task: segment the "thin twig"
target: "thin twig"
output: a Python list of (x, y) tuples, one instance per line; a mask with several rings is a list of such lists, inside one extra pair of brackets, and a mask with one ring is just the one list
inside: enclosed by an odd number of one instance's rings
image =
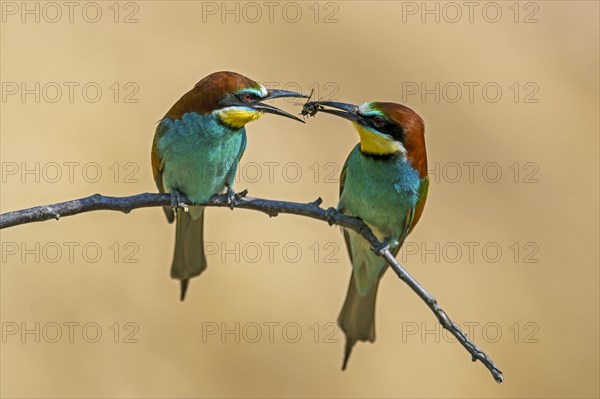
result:
[[(36, 222), (59, 218), (97, 210), (113, 210), (128, 213), (134, 209), (148, 207), (171, 206), (171, 196), (167, 194), (159, 194), (145, 193), (127, 197), (110, 197), (97, 194), (80, 199), (45, 206), (41, 206), (0, 214), (0, 229)], [(235, 207), (263, 212), (272, 217), (282, 214), (293, 214), (312, 218), (327, 222), (331, 225), (336, 225), (353, 230), (366, 239), (373, 248), (382, 248), (382, 245), (366, 224), (357, 218), (346, 216), (338, 212), (333, 208), (325, 209), (320, 207), (322, 202), (320, 198), (308, 204), (245, 197), (245, 192), (238, 196)], [(473, 361), (479, 360), (488, 368), (495, 380), (499, 383), (503, 381), (503, 375), (486, 353), (477, 347), (437, 303), (436, 299), (423, 288), (404, 268), (395, 258), (387, 248), (383, 248), (377, 254), (382, 256), (399, 277), (403, 281), (423, 300), (435, 315), (443, 327), (450, 331), (471, 355)], [(230, 207), (225, 195), (220, 194), (214, 196), (206, 202), (194, 204), (183, 198), (186, 204), (217, 207)]]

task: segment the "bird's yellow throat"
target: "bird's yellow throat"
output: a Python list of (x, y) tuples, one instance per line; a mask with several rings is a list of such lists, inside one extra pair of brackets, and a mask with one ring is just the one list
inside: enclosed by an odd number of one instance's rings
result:
[(247, 108), (241, 107), (230, 107), (222, 109), (218, 112), (221, 119), (224, 123), (237, 129), (239, 129), (245, 126), (245, 124), (258, 119), (262, 116), (261, 112), (251, 110)]
[(365, 153), (380, 155), (390, 155), (399, 152), (406, 153), (405, 149), (401, 143), (395, 140), (390, 136), (377, 133), (365, 128), (359, 124), (353, 123), (360, 136), (361, 147), (361, 151)]

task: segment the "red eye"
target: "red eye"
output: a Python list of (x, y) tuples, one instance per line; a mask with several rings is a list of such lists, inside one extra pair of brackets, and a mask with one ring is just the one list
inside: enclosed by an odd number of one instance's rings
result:
[(252, 99), (252, 95), (248, 93), (244, 93), (243, 96), (243, 100), (247, 102), (251, 101)]
[(373, 119), (375, 127), (382, 127), (385, 123), (384, 119), (378, 116), (377, 116)]

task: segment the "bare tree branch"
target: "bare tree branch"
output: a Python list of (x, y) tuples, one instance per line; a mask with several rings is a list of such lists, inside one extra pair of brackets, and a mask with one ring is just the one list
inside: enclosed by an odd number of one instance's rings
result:
[[(438, 304), (435, 298), (430, 294), (410, 275), (391, 253), (373, 234), (368, 226), (358, 218), (349, 217), (337, 212), (333, 208), (325, 209), (320, 207), (322, 201), (319, 197), (316, 201), (307, 204), (245, 197), (245, 191), (238, 196), (235, 208), (248, 209), (263, 212), (273, 218), (281, 213), (298, 215), (313, 218), (356, 231), (368, 241), (373, 248), (383, 248), (377, 251), (378, 256), (382, 256), (399, 277), (403, 281), (423, 300), (436, 316), (441, 325), (452, 333), (456, 338), (471, 355), (473, 361), (479, 360), (488, 368), (497, 383), (503, 382), (503, 374), (496, 366), (488, 355), (476, 346)], [(127, 197), (110, 197), (97, 194), (79, 199), (45, 206), (41, 206), (0, 214), (0, 229), (11, 227), (18, 225), (63, 217), (96, 210), (113, 210), (128, 213), (134, 209), (148, 207), (171, 206), (171, 194), (159, 194), (145, 193)], [(225, 195), (215, 195), (209, 200), (203, 203), (194, 204), (183, 198), (186, 204), (217, 207), (229, 207)]]

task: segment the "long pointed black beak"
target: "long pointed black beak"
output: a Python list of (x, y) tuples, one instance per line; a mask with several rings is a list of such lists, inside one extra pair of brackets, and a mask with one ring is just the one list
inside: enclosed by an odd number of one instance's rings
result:
[(285, 111), (267, 104), (259, 102), (252, 104), (252, 108), (258, 111), (265, 113), (269, 113), (286, 117), (300, 122), (305, 123), (304, 121), (296, 116), (289, 113)]
[[(306, 103), (302, 109), (308, 114), (320, 112), (328, 113), (334, 115), (347, 119), (353, 122), (360, 122), (361, 117), (358, 113), (358, 106), (356, 105), (345, 103), (329, 101), (315, 101)], [(336, 109), (325, 108), (323, 107), (331, 107)]]
[[(261, 102), (257, 102), (251, 105), (254, 109), (265, 113), (269, 113), (286, 117), (304, 123), (303, 120), (285, 111), (270, 105)], [(267, 97), (263, 98), (263, 100), (271, 99), (276, 98), (287, 97), (308, 98), (308, 96), (296, 92), (284, 90), (275, 90), (273, 89), (268, 91)]]
[(267, 97), (263, 99), (271, 99), (283, 97), (309, 98), (309, 96), (299, 93), (291, 91), (285, 90), (279, 90), (271, 89), (267, 91)]

